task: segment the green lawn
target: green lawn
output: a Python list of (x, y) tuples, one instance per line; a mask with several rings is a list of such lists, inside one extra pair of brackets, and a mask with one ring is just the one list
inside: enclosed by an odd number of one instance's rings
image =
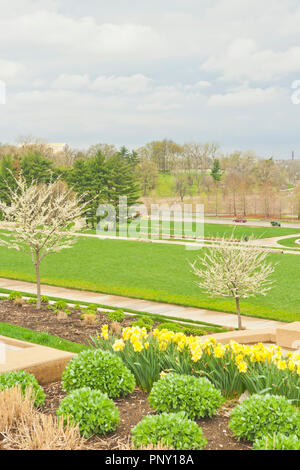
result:
[[(204, 229), (204, 237), (215, 237), (222, 238), (220, 237), (230, 238), (233, 234), (234, 238), (239, 239), (252, 236), (256, 238), (269, 238), (290, 235), (300, 234), (300, 229), (287, 228), (275, 227), (251, 227), (242, 225), (236, 225), (214, 224), (206, 223)], [(162, 223), (157, 221), (152, 221), (152, 225), (149, 220), (143, 220), (140, 224), (139, 231), (144, 234), (146, 239), (147, 233), (159, 233), (159, 231), (165, 234), (170, 232), (170, 235), (174, 235), (174, 222), (171, 221), (170, 225), (170, 229), (168, 232), (168, 224), (162, 229)], [(182, 231), (182, 224), (178, 222), (175, 222), (176, 233), (181, 235), (183, 233), (187, 236), (192, 236), (193, 233), (187, 224), (184, 231)], [(85, 233), (96, 234), (96, 230), (86, 230)], [(194, 222), (192, 230), (196, 230), (195, 224)], [(109, 232), (107, 232), (108, 236)]]
[(297, 237), (296, 237), (285, 239), (278, 241), (278, 245), (279, 244), (286, 247), (291, 247), (300, 249), (300, 244), (295, 242), (300, 239), (300, 235)]
[(28, 329), (6, 323), (0, 322), (0, 335), (20, 340), (49, 347), (68, 352), (79, 353), (87, 348), (87, 346), (75, 343), (69, 341), (56, 336), (51, 335), (45, 332), (38, 332)]
[(276, 227), (252, 227), (239, 225), (235, 226), (231, 226), (219, 224), (205, 224), (205, 236), (209, 237), (215, 236), (219, 236), (230, 237), (234, 229), (234, 238), (244, 238), (244, 236), (250, 237), (252, 235), (256, 238), (267, 238), (276, 237), (295, 234), (300, 233), (300, 228), (296, 229)]
[[(227, 311), (234, 312), (234, 302), (228, 299), (210, 299), (208, 295), (197, 287), (194, 276), (191, 272), (188, 262), (194, 260), (196, 256), (201, 255), (202, 251), (189, 251), (180, 245), (169, 245), (117, 240), (102, 240), (95, 238), (80, 237), (73, 248), (56, 254), (49, 255), (43, 262), (41, 266), (41, 272), (42, 282), (55, 285), (167, 302)], [(242, 301), (242, 313), (245, 314), (289, 321), (300, 320), (300, 256), (289, 254), (270, 254), (270, 261), (278, 263), (274, 277), (277, 285), (264, 297), (259, 296)], [(0, 252), (1, 259), (0, 270), (0, 276), (31, 281), (35, 280), (34, 268), (28, 255), (1, 247)]]

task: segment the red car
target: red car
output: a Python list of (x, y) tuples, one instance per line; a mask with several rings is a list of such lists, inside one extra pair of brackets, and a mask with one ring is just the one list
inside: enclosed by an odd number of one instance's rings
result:
[(238, 223), (247, 223), (247, 219), (242, 218), (238, 218), (233, 220), (235, 221), (233, 222)]

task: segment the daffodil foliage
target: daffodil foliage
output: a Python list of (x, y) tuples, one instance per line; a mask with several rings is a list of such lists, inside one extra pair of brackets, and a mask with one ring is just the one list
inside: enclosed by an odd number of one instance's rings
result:
[(188, 375), (205, 376), (227, 397), (238, 396), (246, 390), (250, 393), (267, 392), (285, 396), (300, 404), (300, 354), (285, 353), (276, 345), (266, 346), (260, 343), (250, 346), (231, 341), (227, 344), (218, 343), (214, 337), (187, 336), (180, 332), (176, 333), (168, 330), (161, 330), (155, 329), (149, 334), (145, 328), (133, 327), (124, 328), (120, 337), (116, 337), (109, 331), (109, 327), (105, 325), (98, 337), (92, 340), (95, 347), (113, 351), (121, 357), (128, 368), (133, 372), (138, 386), (148, 392), (159, 378), (171, 372)]

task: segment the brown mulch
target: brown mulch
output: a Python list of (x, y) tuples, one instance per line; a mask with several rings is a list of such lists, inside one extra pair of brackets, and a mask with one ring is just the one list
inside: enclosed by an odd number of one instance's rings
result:
[[(72, 313), (67, 318), (59, 320), (52, 310), (47, 309), (45, 305), (40, 311), (34, 305), (25, 303), (21, 306), (15, 305), (13, 301), (3, 300), (0, 303), (0, 321), (31, 329), (40, 332), (45, 332), (77, 343), (88, 344), (91, 336), (95, 336), (100, 330), (102, 325), (110, 323), (104, 313), (97, 314), (97, 325), (85, 325), (81, 319), (82, 311), (71, 308)], [(106, 450), (129, 449), (130, 430), (146, 415), (154, 413), (148, 405), (147, 394), (136, 388), (134, 393), (127, 397), (116, 399), (115, 402), (120, 412), (120, 423), (116, 432), (103, 437), (93, 437), (85, 442), (85, 449)], [(240, 442), (234, 438), (228, 427), (229, 411), (236, 403), (226, 404), (214, 418), (198, 420), (198, 424), (202, 427), (203, 433), (207, 440), (207, 450), (251, 450), (251, 444)], [(46, 398), (45, 405), (41, 411), (47, 414), (55, 414), (61, 400), (65, 395), (59, 382), (44, 387)], [(128, 317), (119, 325), (122, 327), (129, 326), (132, 320)]]
[[(3, 299), (0, 303), (0, 322), (4, 322), (31, 329), (38, 332), (46, 332), (52, 335), (58, 336), (64, 339), (74, 342), (88, 345), (90, 341), (90, 336), (96, 336), (99, 332), (104, 324), (112, 324), (108, 320), (105, 312), (97, 314), (97, 323), (94, 325), (86, 325), (81, 318), (82, 310), (68, 309), (72, 312), (66, 319), (58, 319), (57, 315), (51, 310), (44, 306), (38, 311), (35, 305), (29, 304), (25, 302), (22, 306), (15, 305), (13, 301)], [(122, 328), (130, 325), (134, 318), (127, 317), (119, 324)]]
[[(93, 437), (86, 440), (85, 449), (104, 450), (128, 449), (130, 435), (130, 431), (144, 416), (155, 413), (149, 406), (147, 394), (136, 388), (134, 393), (127, 397), (114, 400), (114, 401), (120, 412), (120, 423), (116, 432), (112, 433), (105, 437)], [(203, 433), (207, 440), (206, 450), (247, 450), (251, 449), (251, 444), (240, 442), (234, 438), (231, 432), (228, 428), (229, 415), (230, 409), (237, 403), (231, 403), (224, 406), (215, 417), (211, 418), (203, 419), (197, 421), (198, 425), (203, 429)], [(57, 409), (60, 401), (65, 395), (59, 382), (43, 387), (46, 394), (46, 401), (42, 411), (43, 413), (55, 415)]]

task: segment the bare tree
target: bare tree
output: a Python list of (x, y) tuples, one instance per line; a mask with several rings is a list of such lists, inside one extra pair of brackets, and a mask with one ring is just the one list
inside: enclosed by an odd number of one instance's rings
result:
[(294, 189), (292, 197), (293, 203), (293, 205), (296, 210), (296, 212), (298, 220), (300, 220), (300, 183), (299, 181), (297, 185)]
[(174, 189), (176, 194), (180, 196), (180, 199), (182, 203), (184, 199), (184, 198), (188, 191), (189, 187), (189, 182), (188, 175), (184, 173), (176, 172), (175, 174), (175, 178)]
[(153, 161), (145, 158), (143, 158), (138, 164), (136, 168), (136, 175), (139, 179), (140, 185), (143, 191), (143, 195), (146, 196), (149, 192), (155, 188), (158, 176), (158, 172), (157, 167)]
[(13, 224), (14, 228), (13, 232), (7, 234), (7, 240), (0, 238), (0, 245), (19, 251), (30, 253), (36, 272), (37, 294), (37, 308), (41, 308), (40, 264), (47, 254), (61, 251), (66, 248), (71, 248), (76, 239), (74, 232), (84, 225), (82, 214), (87, 203), (82, 204), (82, 198), (78, 199), (71, 189), (61, 188), (60, 181), (52, 182), (48, 185), (39, 185), (33, 184), (28, 187), (24, 178), (22, 176), (15, 178), (16, 184), (16, 190), (8, 188), (10, 205), (0, 201), (0, 207), (4, 220)]
[(238, 328), (242, 330), (242, 325), (240, 309), (240, 299), (246, 298), (260, 294), (265, 295), (271, 288), (273, 282), (267, 278), (274, 272), (275, 266), (266, 262), (269, 252), (251, 244), (251, 237), (248, 243), (243, 240), (240, 243), (228, 242), (223, 238), (218, 247), (210, 248), (208, 252), (202, 258), (198, 257), (193, 264), (190, 264), (195, 275), (201, 279), (197, 283), (199, 287), (207, 292), (213, 297), (234, 297), (236, 304), (236, 309), (238, 317)]

